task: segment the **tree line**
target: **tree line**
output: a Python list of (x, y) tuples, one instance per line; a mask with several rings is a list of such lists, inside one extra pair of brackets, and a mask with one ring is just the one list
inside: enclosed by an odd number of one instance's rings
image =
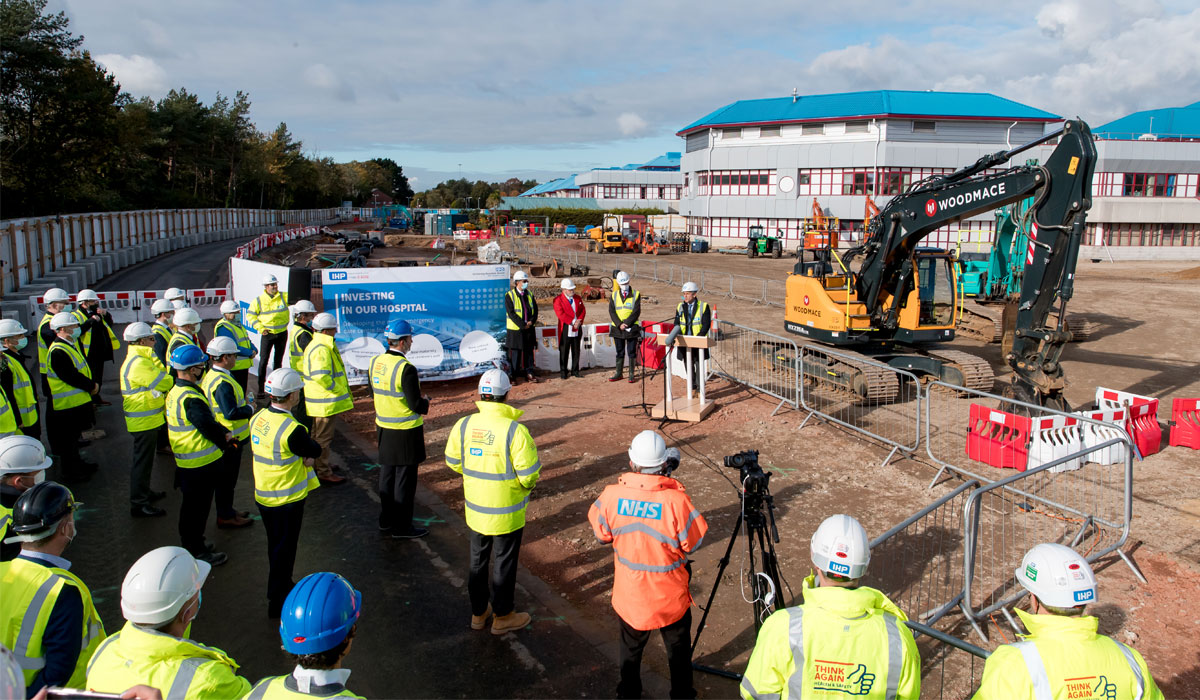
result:
[(270, 132), (261, 132), (249, 119), (250, 96), (240, 90), (231, 97), (219, 94), (210, 105), (181, 87), (159, 100), (129, 95), (103, 66), (98, 65), (82, 47), (85, 38), (72, 34), (65, 13), (46, 13), (47, 0), (0, 0), (0, 218), (149, 208), (232, 207), (263, 208), (319, 208), (366, 201), (375, 188), (406, 204), (414, 195), (401, 166), (386, 157), (343, 163), (307, 154), (283, 121)]
[(514, 177), (502, 182), (487, 182), (480, 180), (472, 182), (464, 178), (447, 180), (431, 188), (416, 194), (412, 199), (414, 206), (432, 208), (493, 208), (501, 203), (503, 197), (516, 196), (538, 184), (537, 180), (523, 180)]

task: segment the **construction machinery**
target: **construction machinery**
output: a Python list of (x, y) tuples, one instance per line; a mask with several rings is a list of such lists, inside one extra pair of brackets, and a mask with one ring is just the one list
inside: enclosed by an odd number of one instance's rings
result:
[[(919, 249), (920, 242), (936, 229), (1032, 196), (1030, 239), (1018, 296), (1010, 297), (1005, 312), (1004, 335), (1011, 338), (1011, 349), (1004, 357), (1014, 373), (1004, 392), (1007, 397), (1056, 408), (1066, 409), (1060, 353), (1072, 335), (1062, 321), (1052, 327), (1047, 322), (1053, 304), (1058, 303), (1060, 319), (1065, 318), (1065, 305), (1073, 294), (1074, 273), (1085, 225), (1096, 152), (1089, 127), (1082, 120), (1069, 120), (1059, 130), (1017, 148), (981, 157), (976, 163), (952, 173), (930, 177), (891, 199), (872, 220), (863, 243), (838, 256), (833, 274), (817, 263), (799, 262), (786, 282), (785, 327), (789, 332), (839, 348), (839, 355), (830, 355), (805, 368), (805, 376), (853, 393), (860, 401), (893, 401), (899, 390), (897, 375), (854, 358), (872, 359), (912, 373), (967, 388), (991, 390), (995, 377), (987, 362), (968, 353), (932, 345), (954, 338), (959, 305), (958, 266), (951, 251)], [(1022, 152), (1055, 139), (1059, 141), (1044, 165), (1013, 166), (989, 173)]]
[(601, 225), (592, 227), (587, 230), (588, 242), (588, 252), (604, 253), (609, 252), (618, 253), (623, 251), (625, 246), (621, 228), (620, 215), (605, 214)]
[(641, 223), (633, 222), (628, 232), (624, 233), (626, 251), (630, 252), (657, 255), (662, 254), (668, 254), (672, 252), (672, 241), (669, 234), (657, 232), (654, 226), (648, 222)]
[(756, 225), (749, 228), (748, 241), (746, 247), (746, 253), (749, 258), (762, 257), (772, 257), (777, 259), (782, 257), (783, 243), (781, 238), (764, 233), (764, 227)]

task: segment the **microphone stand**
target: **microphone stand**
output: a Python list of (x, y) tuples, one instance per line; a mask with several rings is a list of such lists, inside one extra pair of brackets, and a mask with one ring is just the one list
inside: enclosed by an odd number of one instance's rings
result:
[[(636, 347), (635, 355), (638, 366), (640, 382), (641, 398), (641, 402), (628, 405), (621, 407), (626, 409), (637, 407), (641, 408), (646, 417), (650, 417), (650, 406), (646, 399), (646, 389), (647, 369), (644, 361), (645, 357), (643, 350), (643, 345), (646, 338), (645, 324), (639, 323), (641, 329), (639, 341)], [(674, 316), (657, 322), (652, 322), (650, 325), (665, 323), (673, 320)]]

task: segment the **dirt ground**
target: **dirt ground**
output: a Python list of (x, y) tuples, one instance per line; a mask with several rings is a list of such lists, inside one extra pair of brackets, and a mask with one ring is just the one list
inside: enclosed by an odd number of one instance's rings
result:
[[(776, 546), (784, 577), (794, 593), (809, 572), (808, 539), (823, 517), (842, 511), (854, 515), (876, 536), (956, 485), (953, 481), (926, 489), (936, 469), (920, 454), (879, 467), (888, 450), (835, 427), (812, 420), (800, 430), (805, 415), (787, 410), (771, 417), (777, 401), (719, 379), (708, 388), (719, 409), (700, 424), (666, 424), (662, 433), (685, 454), (678, 477), (710, 524), (705, 546), (694, 556), (692, 593), (704, 605), (738, 514), (737, 472), (721, 466), (722, 456), (757, 448), (770, 479), (781, 542)], [(543, 467), (541, 480), (532, 497), (521, 561), (588, 615), (610, 623), (611, 550), (596, 544), (585, 517), (590, 504), (627, 466), (625, 450), (633, 434), (658, 425), (642, 412), (642, 386), (607, 382), (608, 370), (594, 369), (566, 382), (547, 375), (537, 384), (519, 383), (510, 395), (536, 439)], [(1101, 631), (1138, 648), (1168, 698), (1200, 697), (1200, 619), (1195, 611), (1200, 587), (1200, 452), (1165, 445), (1162, 451), (1135, 465), (1133, 537), (1127, 549), (1149, 580), (1141, 585), (1115, 555), (1099, 561)], [(1097, 385), (1162, 398), (1159, 421), (1166, 424), (1171, 397), (1200, 397), (1200, 320), (1193, 312), (1200, 304), (1195, 264), (1082, 263), (1071, 308), (1102, 326), (1089, 342), (1071, 345), (1064, 353), (1064, 367), (1071, 384), (1066, 395), (1074, 406), (1091, 403)], [(695, 654), (698, 662), (740, 672), (753, 645), (752, 611), (743, 587), (746, 549), (744, 536), (737, 542)], [(462, 509), (461, 480), (437, 459), (455, 420), (473, 411), (473, 380), (425, 384), (434, 401), (425, 425), (431, 458), (422, 469), (421, 481), (453, 508)], [(670, 256), (675, 264), (783, 279), (792, 261), (757, 260), (712, 253)], [(707, 298), (724, 319), (782, 335), (782, 309), (733, 300)], [(679, 290), (635, 278), (644, 295), (643, 320), (671, 317)], [(715, 676), (696, 674), (701, 697), (735, 697), (735, 684)], [(374, 435), (371, 403), (361, 389), (349, 422), (352, 428)], [(1002, 381), (1000, 348), (962, 339), (952, 345), (988, 358)], [(661, 646), (655, 641), (647, 649), (647, 662), (666, 672)], [(652, 405), (662, 393), (661, 375), (644, 386), (646, 401)], [(607, 319), (606, 302), (588, 303), (589, 320)], [(925, 696), (935, 697), (941, 668), (930, 668)], [(994, 634), (989, 647), (1005, 640)]]

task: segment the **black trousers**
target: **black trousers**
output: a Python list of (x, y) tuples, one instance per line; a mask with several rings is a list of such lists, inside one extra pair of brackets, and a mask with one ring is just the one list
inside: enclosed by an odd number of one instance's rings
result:
[(612, 338), (614, 346), (616, 359), (619, 364), (623, 362), (625, 357), (628, 355), (630, 368), (638, 366), (638, 350), (641, 340), (640, 336), (632, 338)]
[(260, 345), (260, 356), (258, 370), (258, 394), (262, 393), (265, 381), (269, 373), (267, 370), (269, 357), (274, 356), (272, 369), (279, 369), (287, 355), (287, 332), (266, 333), (261, 336)]
[(151, 489), (150, 481), (156, 453), (159, 429), (158, 427), (130, 433), (133, 440), (132, 461), (130, 467), (130, 504), (133, 508), (151, 505), (150, 495)]
[[(696, 698), (696, 692), (693, 685), (691, 658), (691, 614), (689, 609), (681, 619), (658, 630), (666, 648), (671, 683), (670, 698)], [(641, 694), (640, 666), (644, 648), (653, 631), (637, 630), (618, 617), (621, 626), (619, 656), (620, 680), (617, 689), (617, 698), (639, 698)]]
[(535, 369), (534, 348), (531, 346), (520, 349), (513, 349), (509, 351), (509, 355), (511, 370), (511, 378), (516, 378), (523, 377), (533, 373)]
[(381, 503), (379, 522), (380, 529), (393, 530), (400, 533), (411, 530), (417, 479), (418, 465), (380, 465), (378, 490)]
[[(508, 615), (514, 608), (514, 595), (519, 551), (523, 532), (522, 528), (513, 532), (501, 535), (483, 535), (472, 531), (470, 537), (471, 562), (468, 583), (468, 589), (472, 614), (478, 616), (485, 614), (490, 599), (493, 612), (496, 616)], [(490, 577), (489, 566), (493, 549), (495, 549), (495, 564)]]
[(203, 553), (207, 550), (204, 534), (216, 490), (222, 476), (223, 458), (199, 467), (184, 468), (176, 467), (176, 485), (182, 493), (178, 527), (182, 547), (194, 556)]
[(47, 397), (45, 405), (47, 439), (52, 452), (59, 458), (62, 472), (69, 478), (86, 471), (79, 450), (79, 441), (86, 426), (80, 421), (71, 419), (71, 415), (52, 410), (52, 398)]
[(244, 448), (242, 443), (236, 448), (225, 452), (220, 461), (222, 465), (214, 496), (216, 505), (217, 517), (221, 519), (232, 519), (239, 513), (233, 506), (233, 493), (239, 477)]
[(244, 393), (247, 391), (249, 368), (243, 369), (236, 369), (229, 371), (232, 377), (241, 387)]
[(564, 335), (560, 335), (559, 340), (559, 348), (560, 370), (561, 374), (565, 378), (568, 371), (568, 356), (571, 360), (570, 372), (574, 373), (578, 373), (579, 369), (579, 357), (582, 337), (581, 333), (572, 338)]
[(272, 620), (280, 617), (283, 603), (294, 584), (292, 579), (306, 498), (280, 506), (270, 506), (258, 505), (267, 537), (269, 571), (267, 588), (268, 614)]
[[(92, 379), (99, 385), (103, 385), (103, 377), (105, 361), (103, 360), (93, 359), (89, 357), (85, 362), (88, 364)], [(101, 400), (101, 395), (98, 393), (91, 398), (93, 403), (98, 404)]]

